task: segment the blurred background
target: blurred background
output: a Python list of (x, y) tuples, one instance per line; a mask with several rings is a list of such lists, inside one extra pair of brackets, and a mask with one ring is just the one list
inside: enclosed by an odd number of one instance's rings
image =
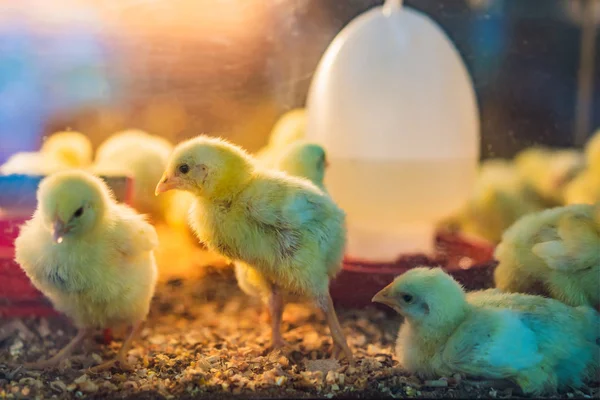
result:
[[(67, 128), (87, 133), (95, 145), (119, 129), (140, 128), (176, 141), (205, 132), (223, 135), (253, 151), (264, 144), (276, 119), (287, 110), (304, 104), (313, 71), (330, 41), (352, 18), (383, 1), (379, 0), (129, 0), (112, 1), (96, 0), (0, 0), (0, 164), (14, 152), (38, 149), (44, 135)], [(405, 0), (406, 4), (427, 14), (440, 25), (458, 48), (472, 76), (480, 106), (482, 126), (482, 157), (510, 157), (524, 147), (539, 143), (553, 146), (582, 145), (591, 131), (600, 125), (600, 44), (599, 36), (600, 8), (597, 0)]]

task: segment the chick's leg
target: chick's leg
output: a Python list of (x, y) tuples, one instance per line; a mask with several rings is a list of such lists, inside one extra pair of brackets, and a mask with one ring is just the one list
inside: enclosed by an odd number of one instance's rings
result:
[(353, 356), (351, 351), (347, 344), (346, 340), (341, 327), (334, 308), (333, 302), (329, 293), (327, 293), (327, 303), (322, 305), (324, 309), (334, 344), (334, 357), (338, 357), (342, 353), (349, 362), (353, 365)]
[(112, 368), (116, 364), (118, 363), (121, 369), (128, 370), (133, 370), (133, 367), (127, 362), (126, 357), (129, 350), (134, 340), (140, 332), (143, 325), (143, 321), (139, 321), (131, 326), (129, 335), (125, 340), (123, 344), (116, 357), (111, 360), (96, 366), (90, 369), (91, 372), (98, 372)]
[(86, 328), (84, 328), (79, 330), (76, 336), (64, 347), (55, 355), (49, 359), (33, 363), (28, 363), (24, 364), (24, 368), (35, 369), (43, 369), (51, 367), (58, 365), (62, 361), (70, 356), (84, 340), (87, 336), (93, 332), (93, 330)]
[(283, 339), (281, 331), (282, 315), (283, 315), (284, 307), (283, 295), (280, 290), (275, 284), (272, 287), (270, 296), (268, 302), (268, 306), (270, 318), (272, 335), (272, 347), (276, 349), (286, 346), (287, 344)]

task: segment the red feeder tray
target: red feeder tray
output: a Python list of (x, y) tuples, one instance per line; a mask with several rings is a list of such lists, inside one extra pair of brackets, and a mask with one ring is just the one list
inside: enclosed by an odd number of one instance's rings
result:
[(341, 272), (331, 284), (330, 291), (335, 304), (347, 308), (362, 308), (372, 304), (371, 300), (374, 295), (394, 280), (398, 276), (412, 268), (420, 266), (442, 267), (468, 290), (475, 290), (493, 287), (493, 270), (496, 264), (493, 258), (494, 246), (488, 242), (467, 238), (457, 233), (439, 232), (435, 239), (435, 253), (433, 257), (429, 257), (423, 254), (411, 254), (403, 255), (392, 263), (373, 263), (346, 258)]
[[(40, 176), (7, 175), (0, 177), (0, 318), (34, 316), (44, 316), (56, 314), (49, 301), (38, 291), (33, 287), (28, 278), (14, 259), (14, 241), (19, 233), (20, 226), (29, 219), (36, 206), (36, 192), (38, 184), (44, 178)], [(115, 194), (116, 198), (124, 203), (131, 204), (133, 192), (133, 181), (127, 177), (103, 177)]]

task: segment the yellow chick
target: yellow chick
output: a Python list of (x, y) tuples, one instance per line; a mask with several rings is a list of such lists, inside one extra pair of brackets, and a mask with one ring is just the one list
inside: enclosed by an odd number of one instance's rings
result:
[(109, 189), (102, 180), (84, 171), (73, 170), (57, 173), (43, 180), (38, 189), (38, 207), (33, 216), (22, 228), (15, 242), (15, 258), (35, 286), (51, 300), (55, 308), (70, 317), (79, 329), (77, 336), (57, 354), (48, 360), (28, 365), (33, 368), (44, 368), (56, 365), (71, 354), (94, 329), (127, 325), (131, 326), (131, 332), (115, 359), (96, 367), (97, 370), (109, 368), (118, 362), (122, 368), (130, 368), (125, 359), (128, 350), (147, 315), (154, 290), (157, 274), (153, 251), (159, 242), (154, 228), (132, 209), (115, 201)]
[(273, 128), (267, 145), (256, 153), (256, 159), (266, 166), (271, 167), (274, 161), (274, 158), (278, 157), (279, 152), (287, 146), (296, 141), (304, 138), (306, 130), (306, 112), (304, 108), (298, 108), (289, 111), (282, 116), (276, 123)]
[(586, 145), (585, 151), (587, 167), (572, 180), (565, 189), (565, 204), (593, 204), (600, 201), (600, 129), (588, 141)]
[(499, 242), (504, 231), (523, 215), (535, 211), (540, 210), (542, 206), (535, 195), (520, 177), (513, 163), (505, 160), (497, 159), (491, 159), (483, 162), (480, 166), (473, 193), (465, 206), (454, 216), (443, 223), (457, 226), (463, 232), (477, 236), (492, 242)]
[(47, 138), (42, 145), (40, 152), (44, 154), (49, 154), (53, 155), (71, 167), (76, 168), (83, 168), (91, 165), (93, 152), (91, 142), (86, 136), (81, 133), (73, 131), (56, 132)]
[(503, 236), (502, 241), (495, 250), (495, 257), (499, 263), (494, 273), (496, 285), (501, 291), (545, 294), (573, 306), (586, 305), (594, 307), (600, 307), (600, 211), (600, 202), (595, 205), (573, 205), (546, 210), (525, 216), (508, 229)]
[(580, 151), (572, 149), (560, 150), (538, 147), (533, 147), (520, 152), (515, 158), (515, 163), (519, 172), (526, 183), (530, 185), (549, 206), (555, 206), (564, 204), (564, 189), (585, 166), (585, 157)]
[(587, 162), (589, 168), (599, 173), (600, 173), (600, 129), (598, 129), (586, 143), (585, 154)]
[[(166, 139), (138, 130), (128, 130), (114, 134), (98, 147), (95, 163), (93, 167), (93, 172), (100, 175), (129, 174), (134, 178), (134, 194), (133, 205), (137, 211), (151, 216), (156, 220), (163, 220), (170, 210), (170, 206), (173, 195), (158, 199), (154, 195), (154, 188), (166, 165), (172, 146)], [(186, 217), (178, 215), (174, 210), (175, 215), (170, 218), (179, 220)], [(184, 209), (178, 208), (181, 212), (185, 213)]]
[(43, 144), (39, 152), (25, 152), (17, 153), (10, 157), (0, 168), (0, 174), (7, 174), (44, 175), (49, 175), (55, 172), (71, 168), (82, 168), (86, 167), (90, 164), (92, 156), (92, 147), (88, 138), (79, 132), (67, 131), (54, 133)]
[[(597, 355), (600, 348), (597, 343), (600, 318), (594, 310), (586, 307), (572, 308), (551, 299), (534, 298), (535, 306), (512, 306), (508, 295), (500, 301), (493, 298), (497, 292), (493, 291), (489, 298), (466, 296), (461, 286), (441, 269), (415, 268), (398, 277), (395, 281), (374, 296), (373, 301), (386, 304), (405, 317), (398, 336), (396, 352), (402, 366), (412, 373), (428, 379), (460, 373), (475, 378), (510, 380), (518, 385), (526, 394), (539, 395), (570, 387), (578, 387), (589, 374), (597, 371)], [(525, 300), (519, 299), (517, 303), (524, 304)]]
[(345, 214), (329, 197), (307, 180), (290, 176), (278, 171), (257, 168), (253, 159), (242, 149), (221, 139), (199, 136), (177, 146), (171, 156), (166, 170), (156, 188), (157, 194), (173, 189), (188, 191), (194, 194), (195, 202), (190, 213), (190, 221), (198, 239), (210, 249), (232, 260), (250, 265), (262, 274), (271, 284), (269, 302), (271, 317), (273, 346), (283, 345), (280, 328), (283, 305), (282, 291), (304, 295), (313, 299), (326, 315), (335, 345), (335, 353), (341, 351), (351, 361), (352, 356), (338, 321), (329, 292), (329, 281), (340, 271), (345, 245)]
[[(322, 190), (325, 191), (323, 182), (327, 163), (325, 150), (319, 145), (301, 141), (297, 141), (286, 148), (282, 155), (275, 160), (277, 169), (293, 176), (307, 179)], [(263, 302), (268, 305), (271, 292), (271, 285), (268, 279), (262, 275), (259, 271), (244, 262), (239, 261), (234, 263), (235, 273), (239, 287), (247, 294), (254, 297), (259, 297)]]

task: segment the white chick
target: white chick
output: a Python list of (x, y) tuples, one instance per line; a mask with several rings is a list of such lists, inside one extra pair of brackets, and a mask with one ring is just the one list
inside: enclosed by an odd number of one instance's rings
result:
[(15, 258), (35, 286), (51, 300), (55, 308), (70, 317), (79, 329), (77, 336), (57, 354), (48, 360), (28, 365), (34, 368), (44, 368), (56, 365), (71, 354), (94, 329), (127, 325), (131, 327), (131, 333), (125, 341), (115, 359), (96, 367), (97, 370), (109, 368), (118, 362), (122, 368), (130, 368), (125, 357), (148, 312), (157, 277), (157, 272), (153, 252), (158, 243), (156, 230), (129, 207), (116, 203), (109, 189), (101, 179), (82, 171), (72, 170), (57, 173), (43, 180), (38, 189), (38, 207), (33, 216), (22, 228), (15, 242)]

